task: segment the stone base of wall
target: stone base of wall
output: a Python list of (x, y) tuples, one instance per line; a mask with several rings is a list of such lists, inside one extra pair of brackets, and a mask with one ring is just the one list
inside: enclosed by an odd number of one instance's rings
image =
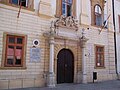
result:
[(22, 79), (8, 80), (0, 80), (0, 89), (9, 89), (22, 88), (35, 87), (44, 87), (45, 85), (45, 80), (43, 78), (39, 79), (41, 78), (37, 79)]
[(76, 82), (77, 83), (82, 83), (82, 71), (80, 71), (77, 73)]
[(118, 78), (120, 81), (120, 74), (119, 72), (117, 80)]
[[(97, 75), (97, 80), (94, 80), (96, 82), (106, 81), (111, 80), (116, 80), (117, 79), (117, 75), (115, 74), (100, 74), (102, 75), (98, 74)], [(91, 73), (91, 77), (90, 74), (87, 78), (88, 81), (86, 82), (93, 82), (93, 77)]]

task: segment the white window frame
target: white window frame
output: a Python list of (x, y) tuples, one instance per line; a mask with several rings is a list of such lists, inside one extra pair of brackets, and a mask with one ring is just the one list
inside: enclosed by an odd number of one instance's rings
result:
[[(72, 0), (62, 0), (62, 11), (62, 15), (67, 16), (68, 12), (67, 9), (67, 5), (70, 5), (70, 3), (72, 8)], [(64, 3), (65, 7), (63, 9), (63, 5)], [(63, 11), (64, 9), (65, 11), (64, 13)], [(71, 13), (72, 15), (72, 12)]]

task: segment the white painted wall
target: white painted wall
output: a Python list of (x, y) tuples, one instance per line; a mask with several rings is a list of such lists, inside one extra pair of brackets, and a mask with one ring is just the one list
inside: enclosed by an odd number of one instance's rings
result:
[(89, 0), (87, 1), (88, 3), (87, 7), (88, 6), (87, 8), (88, 12), (88, 17), (89, 21), (88, 19), (90, 25), (91, 23), (91, 1)]
[(80, 7), (81, 3), (81, 0), (76, 0), (76, 17), (78, 20), (79, 21), (81, 9), (81, 5)]
[(106, 1), (104, 8), (104, 22), (106, 20), (109, 15), (108, 14), (108, 10), (109, 12), (108, 7), (108, 5), (107, 0)]
[(115, 18), (116, 30), (117, 38), (116, 36), (117, 42), (116, 46), (117, 44), (117, 62), (118, 62), (117, 66), (118, 70), (117, 70), (119, 74), (120, 72), (120, 37), (119, 26), (118, 15), (120, 15), (120, 0), (115, 0)]
[(52, 16), (55, 16), (56, 12), (56, 0), (51, 0), (52, 13)]
[(38, 14), (39, 10), (39, 5), (41, 0), (34, 0), (34, 5), (35, 13)]
[(37, 9), (37, 11), (39, 7), (38, 6), (41, 0), (34, 0), (34, 9)]

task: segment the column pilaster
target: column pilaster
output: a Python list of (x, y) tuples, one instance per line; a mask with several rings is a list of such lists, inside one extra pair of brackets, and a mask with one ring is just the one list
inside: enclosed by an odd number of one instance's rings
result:
[(50, 47), (49, 54), (49, 71), (47, 75), (47, 86), (50, 87), (55, 87), (56, 82), (55, 81), (55, 76), (56, 76), (54, 72), (54, 48), (55, 40), (54, 39), (56, 35), (56, 33), (54, 29), (55, 28), (51, 28), (51, 31), (47, 33), (44, 33), (44, 36), (48, 38), (49, 38), (49, 43)]
[(86, 43), (88, 40), (84, 35), (80, 38), (81, 42), (82, 54), (82, 83), (87, 83), (87, 74), (86, 65), (87, 67), (86, 63), (87, 61), (86, 60), (85, 53)]

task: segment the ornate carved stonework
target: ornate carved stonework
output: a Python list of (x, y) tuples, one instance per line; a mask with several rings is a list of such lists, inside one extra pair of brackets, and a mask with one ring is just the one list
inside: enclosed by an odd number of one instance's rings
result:
[(64, 17), (66, 16), (61, 15), (61, 17), (54, 21), (54, 26), (57, 28), (61, 26), (69, 27), (74, 29), (77, 30), (78, 30), (78, 20), (75, 20), (77, 19), (72, 16)]
[(82, 29), (82, 37), (80, 39), (81, 48), (85, 48), (86, 47), (86, 43), (89, 39), (85, 37), (85, 35), (84, 34), (86, 33), (84, 33), (85, 29)]

